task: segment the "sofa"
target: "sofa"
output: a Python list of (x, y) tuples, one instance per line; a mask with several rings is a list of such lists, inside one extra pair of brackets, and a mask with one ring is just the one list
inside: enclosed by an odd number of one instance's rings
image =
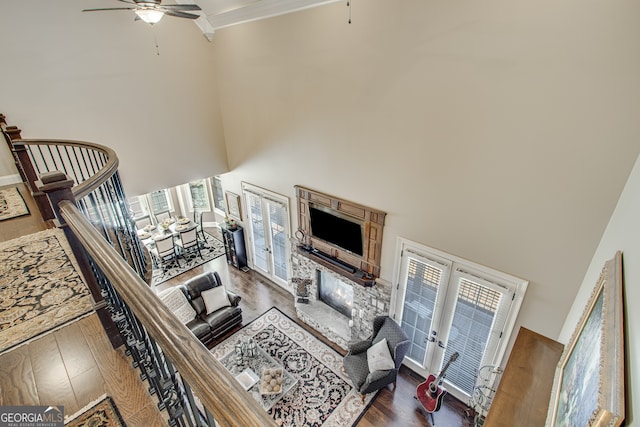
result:
[(207, 345), (233, 328), (242, 323), (242, 311), (239, 305), (241, 297), (237, 294), (226, 289), (223, 285), (218, 272), (206, 272), (188, 280), (183, 284), (162, 293), (158, 296), (167, 306), (203, 344)]

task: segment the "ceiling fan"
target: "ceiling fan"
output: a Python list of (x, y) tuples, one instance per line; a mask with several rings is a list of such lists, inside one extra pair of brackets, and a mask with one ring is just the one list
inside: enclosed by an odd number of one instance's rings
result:
[(128, 7), (101, 8), (87, 9), (82, 10), (82, 12), (116, 10), (133, 10), (136, 15), (136, 20), (140, 19), (152, 25), (160, 21), (164, 15), (190, 19), (195, 19), (200, 16), (186, 11), (197, 11), (201, 10), (200, 6), (193, 4), (183, 4), (161, 5), (161, 0), (116, 0), (120, 2), (132, 5)]

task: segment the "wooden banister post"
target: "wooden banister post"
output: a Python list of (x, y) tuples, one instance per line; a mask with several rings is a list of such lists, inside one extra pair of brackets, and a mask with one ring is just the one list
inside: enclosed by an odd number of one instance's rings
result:
[(123, 344), (122, 338), (111, 316), (101, 292), (101, 289), (94, 274), (89, 258), (80, 241), (70, 229), (60, 214), (58, 204), (63, 200), (68, 200), (75, 204), (75, 199), (71, 190), (74, 184), (73, 180), (60, 171), (46, 172), (35, 183), (36, 189), (47, 197), (55, 213), (55, 225), (63, 230), (77, 261), (86, 284), (87, 284), (95, 302), (94, 308), (98, 315), (110, 341), (115, 349)]
[(6, 126), (5, 128), (5, 132), (9, 135), (12, 140), (16, 140), (21, 139), (21, 129), (15, 126)]

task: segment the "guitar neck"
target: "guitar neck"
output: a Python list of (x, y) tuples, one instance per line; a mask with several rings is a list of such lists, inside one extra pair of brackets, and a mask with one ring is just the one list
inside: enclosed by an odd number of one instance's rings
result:
[(451, 360), (449, 360), (443, 369), (442, 369), (435, 382), (439, 384), (443, 378), (451, 362)]
[(438, 376), (435, 381), (438, 385), (443, 378), (446, 372), (450, 365), (453, 361), (457, 360), (458, 356), (458, 354), (456, 351), (450, 358)]

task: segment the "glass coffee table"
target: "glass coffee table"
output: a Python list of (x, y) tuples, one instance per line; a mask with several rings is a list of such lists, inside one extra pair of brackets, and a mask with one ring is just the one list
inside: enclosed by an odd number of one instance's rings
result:
[[(265, 410), (269, 410), (287, 393), (298, 383), (297, 379), (289, 373), (276, 361), (259, 346), (256, 346), (256, 356), (252, 357), (244, 356), (244, 362), (241, 366), (236, 363), (236, 354), (233, 350), (223, 357), (220, 361), (230, 373), (234, 375), (239, 382)], [(260, 378), (265, 369), (270, 371), (277, 370), (281, 370), (282, 374), (281, 381), (281, 388), (278, 389), (279, 392), (271, 392), (261, 393)]]

